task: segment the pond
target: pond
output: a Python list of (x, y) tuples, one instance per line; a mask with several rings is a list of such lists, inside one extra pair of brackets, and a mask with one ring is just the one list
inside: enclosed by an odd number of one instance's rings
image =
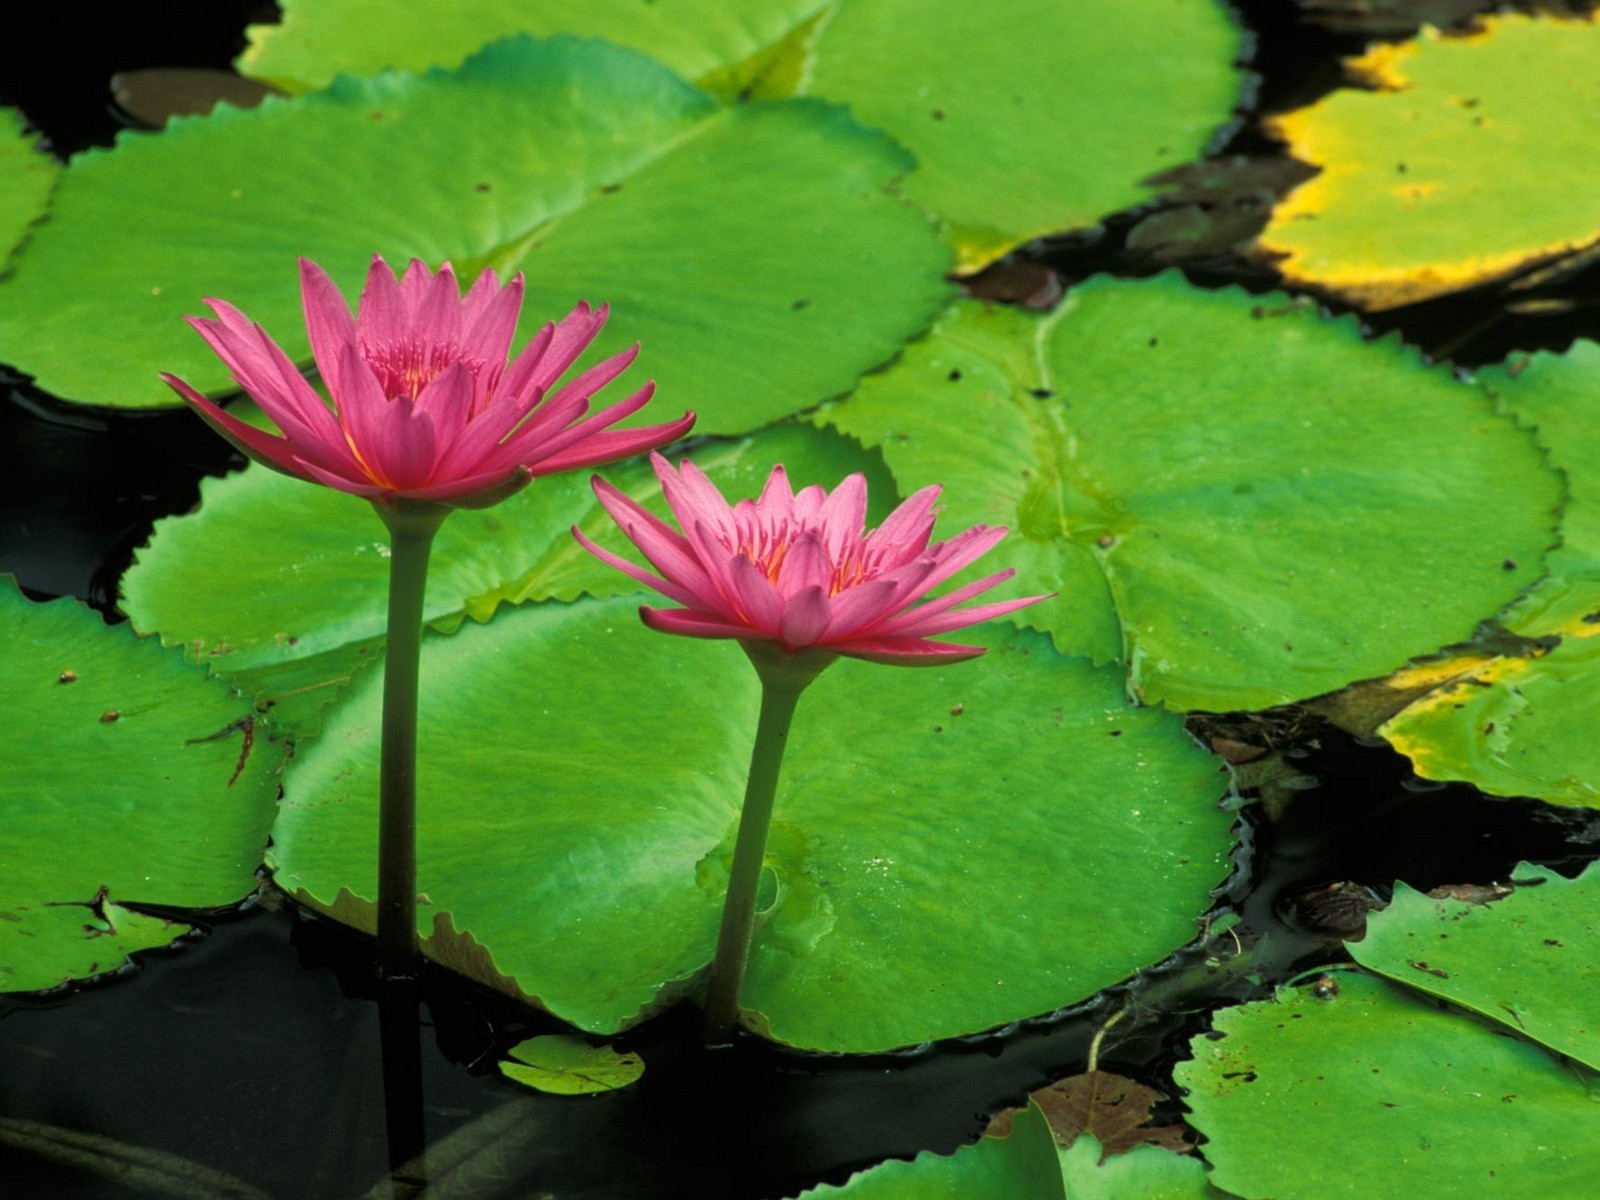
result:
[[(6, 516), (0, 535), (13, 668), (0, 858), (3, 971), (30, 984), (0, 996), (0, 1167), (14, 1196), (505, 1197), (1080, 1196), (1358, 1196), (1415, 1186), (1414, 1146), (1459, 1190), (1504, 1176), (1507, 1194), (1579, 1194), (1600, 1063), (1583, 981), (1597, 943), (1598, 773), (1584, 731), (1600, 542), (1590, 537), (1587, 450), (1600, 448), (1593, 232), (1531, 233), (1518, 263), (1480, 279), (1369, 264), (1351, 282), (1279, 218), (1316, 172), (1282, 147), (1322, 147), (1313, 116), (1372, 38), (1423, 86), (1451, 52), (1556, 30), (1574, 44), (1575, 79), (1598, 61), (1589, 5), (1463, 38), (1416, 32), (1483, 6), (1171, 2), (1151, 24), (1151, 56), (1184, 78), (1178, 97), (1114, 58), (1104, 79), (1151, 128), (1113, 126), (1110, 181), (977, 183), (969, 118), (995, 84), (966, 70), (1005, 52), (1041, 108), (1086, 103), (1018, 47), (1017, 28), (1060, 31), (1031, 3), (966, 33), (954, 9), (901, 25), (900, 0), (796, 0), (659, 15), (627, 6), (468, 54), (509, 29), (418, 24), (382, 50), (413, 73), (321, 89), (318, 37), (358, 76), (378, 70), (340, 25), (242, 3), (116, 14), (115, 61), (60, 44), (6, 68), (0, 93), (69, 165), (0, 276)], [(925, 483), (943, 483), (941, 537), (980, 523), (1011, 527), (990, 568), (1017, 571), (984, 600), (1048, 594), (1040, 605), (958, 633), (984, 656), (911, 672), (845, 657), (801, 701), (769, 837), (739, 1034), (707, 1048), (700, 1008), (760, 690), (732, 647), (639, 628), (640, 592), (570, 543), (569, 525), (610, 554), (638, 557), (574, 471), (448, 520), (436, 541), (423, 642), (418, 859), (425, 961), (416, 980), (376, 978), (371, 928), (387, 540), (365, 503), (255, 466), (149, 381), (168, 367), (219, 398), (232, 386), (187, 326), (137, 307), (169, 290), (231, 298), (289, 346), (300, 321), (293, 258), (316, 250), (348, 297), (373, 251), (526, 274), (534, 324), (588, 294), (615, 302), (602, 350), (639, 341), (657, 423), (696, 409), (695, 437), (675, 443), (730, 497), (755, 495), (777, 460), (799, 485), (865, 476), (871, 526)], [(289, 97), (87, 146), (231, 83), (138, 68), (230, 68), (256, 22), (242, 66)], [(336, 216), (342, 178), (404, 146), (459, 175), (393, 185), (405, 202)], [(994, 135), (996, 163), (1074, 158), (1094, 125), (1069, 114), (1062, 129), (1020, 118), (1023, 151)], [(886, 28), (931, 78), (911, 126), (891, 101), (907, 82), (865, 49)], [(583, 114), (524, 163), (513, 120), (570, 110)], [(647, 467), (602, 468), (628, 501), (668, 516)], [(139, 737), (145, 711), (189, 705), (160, 758)], [(1590, 84), (1558, 86), (1552, 129), (1600, 110)], [(1510, 119), (1490, 60), (1464, 110)], [(1469, 155), (1412, 150), (1401, 191)], [(547, 1037), (582, 1063), (541, 1073), (516, 1061)], [(627, 40), (636, 19), (665, 65), (565, 33)], [(87, 308), (46, 279), (69, 263), (84, 271)], [(286, 155), (280, 193), (257, 198), (268, 151)], [(1297, 224), (1335, 226), (1345, 196)]]

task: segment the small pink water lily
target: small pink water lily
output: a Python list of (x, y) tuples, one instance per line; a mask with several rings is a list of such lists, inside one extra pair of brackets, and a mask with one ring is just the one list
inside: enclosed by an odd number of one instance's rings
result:
[(495, 503), (538, 476), (615, 460), (672, 441), (691, 428), (693, 413), (671, 423), (624, 430), (607, 428), (640, 409), (652, 395), (653, 383), (589, 416), (589, 399), (633, 362), (638, 347), (600, 362), (550, 395), (550, 390), (597, 335), (609, 311), (581, 304), (563, 319), (546, 325), (508, 365), (507, 356), (523, 300), (523, 276), (502, 287), (493, 271), (483, 271), (464, 298), (448, 262), (437, 273), (413, 259), (398, 280), (381, 257), (374, 256), (355, 318), (330, 277), (312, 261), (300, 259), (303, 306), (313, 355), (332, 402), (330, 407), (262, 328), (224, 300), (207, 299), (216, 319), (188, 318), (243, 388), (283, 431), (280, 437), (243, 423), (171, 373), (162, 376), (210, 425), (247, 455), (271, 469), (390, 505), (402, 499), (471, 508)]
[(864, 532), (868, 488), (862, 474), (849, 475), (831, 494), (815, 485), (794, 493), (782, 464), (774, 468), (759, 498), (730, 505), (711, 482), (687, 460), (677, 472), (659, 453), (651, 457), (681, 534), (603, 480), (592, 481), (601, 503), (656, 570), (655, 574), (596, 545), (575, 528), (573, 534), (593, 554), (684, 607), (676, 609), (641, 608), (644, 623), (663, 632), (773, 644), (790, 655), (810, 650), (899, 665), (946, 663), (977, 657), (985, 648), (930, 641), (931, 637), (1019, 610), (1046, 597), (1038, 596), (958, 607), (1015, 574), (1007, 568), (928, 601), (928, 592), (987, 552), (1005, 536), (1005, 527), (976, 526), (946, 541), (930, 544), (939, 486), (926, 487), (906, 500), (874, 531)]

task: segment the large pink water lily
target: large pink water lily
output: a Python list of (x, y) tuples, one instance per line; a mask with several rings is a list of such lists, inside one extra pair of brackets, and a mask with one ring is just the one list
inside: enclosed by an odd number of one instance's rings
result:
[(631, 364), (638, 347), (602, 361), (551, 394), (551, 389), (597, 335), (608, 312), (581, 304), (560, 321), (547, 324), (508, 365), (507, 358), (525, 291), (521, 274), (503, 287), (493, 271), (483, 271), (464, 298), (448, 262), (437, 273), (413, 259), (399, 280), (381, 257), (374, 256), (355, 318), (329, 276), (312, 261), (299, 260), (303, 303), (312, 352), (332, 406), (317, 393), (262, 328), (224, 300), (207, 299), (216, 319), (188, 318), (245, 390), (282, 431), (281, 437), (243, 423), (171, 373), (162, 376), (203, 418), (244, 453), (272, 469), (387, 504), (408, 500), (472, 507), (494, 503), (538, 476), (615, 460), (675, 440), (692, 426), (693, 414), (667, 424), (618, 430), (608, 428), (641, 408), (651, 396), (653, 384), (590, 415), (590, 398)]
[(656, 570), (649, 571), (594, 544), (575, 528), (573, 534), (590, 552), (684, 607), (675, 609), (642, 608), (641, 616), (652, 629), (691, 636), (771, 643), (792, 655), (812, 650), (901, 665), (944, 663), (977, 657), (985, 648), (930, 641), (930, 637), (1013, 612), (1046, 597), (1038, 596), (959, 607), (1015, 574), (1008, 568), (931, 599), (923, 599), (933, 589), (983, 555), (1004, 537), (1006, 528), (977, 526), (942, 542), (930, 543), (939, 486), (926, 487), (902, 503), (875, 531), (864, 531), (868, 492), (863, 475), (850, 475), (830, 494), (817, 485), (794, 493), (782, 465), (774, 468), (759, 498), (729, 505), (713, 484), (687, 460), (676, 472), (662, 456), (653, 453), (652, 461), (681, 534), (600, 478), (593, 483), (601, 503)]

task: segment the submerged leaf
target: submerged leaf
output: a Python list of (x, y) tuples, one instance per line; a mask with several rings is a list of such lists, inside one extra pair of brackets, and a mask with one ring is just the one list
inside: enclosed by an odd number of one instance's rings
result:
[(1092, 1135), (1107, 1155), (1121, 1154), (1145, 1142), (1179, 1154), (1190, 1150), (1181, 1125), (1151, 1126), (1153, 1107), (1164, 1097), (1152, 1088), (1114, 1073), (1099, 1070), (1068, 1077), (1031, 1094), (1049, 1121), (1054, 1135), (1061, 1147), (1071, 1146), (1082, 1134)]
[(625, 1053), (607, 1045), (594, 1045), (581, 1038), (564, 1035), (542, 1035), (522, 1041), (506, 1052), (513, 1061), (500, 1063), (501, 1072), (508, 1078), (542, 1092), (565, 1095), (591, 1094), (612, 1091), (632, 1084), (644, 1073), (645, 1063), (635, 1054)]

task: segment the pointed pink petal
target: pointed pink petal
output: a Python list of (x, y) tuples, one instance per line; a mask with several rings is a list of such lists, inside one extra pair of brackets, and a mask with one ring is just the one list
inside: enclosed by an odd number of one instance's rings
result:
[(881, 628), (883, 636), (904, 637), (928, 637), (969, 626), (1011, 613), (1049, 597), (1040, 595), (1011, 600), (1001, 601), (925, 616), (914, 611), (903, 624), (897, 621), (886, 622)]
[(696, 526), (704, 526), (708, 534), (715, 534), (725, 538), (731, 544), (737, 528), (732, 508), (713, 484), (691, 461), (685, 459), (680, 463), (677, 473), (658, 474), (669, 506), (681, 527), (693, 542), (698, 540), (695, 535)]
[(444, 457), (450, 447), (465, 432), (474, 401), (475, 390), (473, 374), (465, 364), (459, 361), (452, 364), (429, 381), (414, 403), (415, 413), (427, 416), (434, 432), (435, 443), (427, 467), (429, 476), (437, 473), (437, 465)]
[[(493, 367), (497, 381), (504, 369), (523, 301), (524, 287), (523, 275), (518, 274), (508, 286), (499, 288), (492, 271), (485, 270), (469, 294), (463, 312), (463, 344)], [(484, 280), (495, 282), (495, 289), (491, 292), (484, 291)], [(473, 305), (481, 295), (487, 298)]]
[(755, 505), (764, 520), (786, 523), (792, 518), (793, 500), (793, 491), (784, 466), (780, 463), (774, 466)]
[(819, 515), (828, 552), (835, 557), (840, 557), (845, 547), (859, 540), (863, 533), (867, 502), (866, 478), (857, 472), (844, 479), (824, 501)]
[(573, 526), (570, 531), (580, 545), (596, 557), (671, 600), (689, 606), (697, 604), (693, 594), (668, 580), (660, 577), (599, 546), (584, 535), (577, 527)]
[(904, 548), (906, 553), (895, 555), (901, 561), (907, 561), (926, 548), (934, 526), (934, 505), (942, 489), (937, 484), (919, 490), (900, 504), (867, 539), (874, 548)]
[(356, 348), (347, 346), (342, 353), (341, 372), (346, 378), (346, 390), (336, 398), (340, 408), (338, 416), (351, 450), (374, 481), (390, 487), (395, 481), (386, 471), (390, 454), (403, 460), (404, 453), (388, 441), (393, 436), (391, 408), (403, 405), (409, 409), (411, 403), (407, 398), (390, 402)]
[[(890, 625), (927, 616), (935, 616), (952, 608), (1013, 577), (1016, 570), (1008, 568), (969, 583), (913, 608), (907, 608), (903, 605), (897, 606), (897, 613), (891, 614)], [(919, 593), (925, 593), (927, 588), (919, 588)]]
[(408, 263), (399, 280), (399, 289), (404, 323), (403, 334), (416, 335), (421, 332), (420, 316), (434, 285), (434, 274), (421, 259), (412, 258)]
[(232, 416), (184, 381), (171, 373), (162, 372), (159, 377), (183, 397), (206, 423), (248, 457), (278, 471), (304, 479), (306, 475), (300, 468), (288, 441), (247, 424)]
[(460, 347), (462, 306), (458, 281), (450, 264), (446, 261), (435, 276), (429, 277), (425, 265), (414, 259), (401, 288), (412, 278), (414, 268), (422, 268), (418, 276), (426, 281), (414, 310), (409, 330), (410, 336), (425, 346), (446, 347)]
[(880, 638), (870, 638), (829, 644), (827, 648), (840, 654), (868, 661), (900, 666), (935, 666), (969, 660), (980, 656), (986, 652), (986, 647), (933, 642), (914, 639)]
[(973, 562), (998, 544), (1006, 536), (1007, 530), (1004, 526), (989, 527), (980, 525), (967, 530), (944, 542), (930, 547), (928, 553), (935, 561), (935, 566), (925, 582), (925, 590), (932, 588)]
[(532, 341), (506, 371), (501, 387), (519, 395), (530, 388), (546, 392), (571, 366), (595, 337), (607, 319), (609, 308), (603, 305), (598, 311), (591, 311), (586, 303), (580, 302), (576, 308), (553, 327), (550, 338), (536, 355), (529, 352), (536, 348)]
[[(734, 610), (722, 601), (721, 594), (694, 553), (688, 540), (607, 481), (597, 476), (591, 479), (591, 486), (604, 509), (661, 575), (698, 598), (697, 602), (731, 616)], [(692, 604), (697, 601), (679, 601)]]
[(802, 489), (795, 497), (793, 509), (793, 518), (796, 522), (811, 525), (819, 523), (821, 513), (827, 498), (825, 490), (816, 484)]
[(364, 345), (384, 345), (398, 340), (407, 334), (405, 319), (406, 309), (402, 301), (400, 287), (392, 271), (380, 256), (374, 255), (358, 305), (356, 322), (358, 339)]
[(781, 639), (785, 645), (796, 648), (813, 645), (827, 627), (830, 619), (830, 605), (824, 588), (820, 586), (809, 586), (792, 596), (784, 606), (780, 627)]
[(673, 609), (640, 608), (641, 619), (649, 628), (662, 632), (704, 638), (723, 638), (769, 640), (761, 638), (757, 632), (744, 625), (720, 620), (706, 613)]
[(509, 401), (498, 401), (468, 421), (464, 430), (438, 466), (442, 473), (484, 469), (489, 465), (514, 465), (519, 459), (518, 452), (500, 453), (500, 449), (515, 428), (518, 435), (536, 441), (552, 436), (587, 411), (587, 402), (576, 396), (559, 406), (549, 403), (536, 407), (536, 393), (534, 402), (525, 407)]
[(342, 347), (355, 341), (356, 326), (345, 299), (331, 279), (316, 263), (302, 257), (299, 261), (303, 310), (314, 360), (324, 383), (334, 395), (339, 391), (339, 354)]
[[(491, 268), (483, 268), (480, 272), (460, 302), (461, 316), (461, 328), (465, 337), (465, 344), (472, 345), (478, 344), (477, 328), (485, 312), (493, 306), (503, 290), (497, 273)], [(523, 277), (519, 272), (510, 286), (520, 298), (522, 288), (521, 281)]]

